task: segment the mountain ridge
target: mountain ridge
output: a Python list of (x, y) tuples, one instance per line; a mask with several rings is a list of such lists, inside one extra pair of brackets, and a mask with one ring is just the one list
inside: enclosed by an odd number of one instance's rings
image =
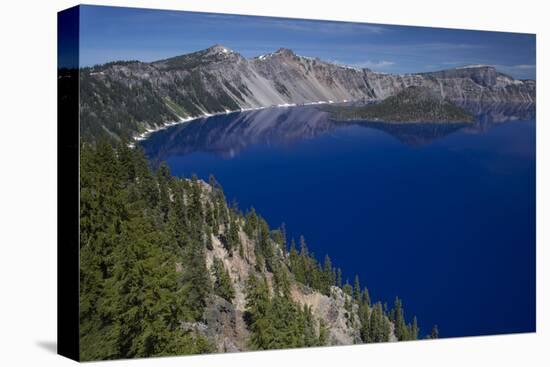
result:
[(130, 141), (143, 132), (157, 129), (169, 122), (180, 121), (212, 114), (282, 105), (308, 104), (322, 102), (373, 101), (382, 100), (410, 86), (421, 86), (432, 90), (453, 102), (504, 103), (534, 103), (536, 95), (536, 82), (531, 80), (518, 80), (497, 71), (494, 67), (485, 66), (449, 69), (439, 71), (409, 74), (386, 74), (373, 71), (367, 68), (354, 68), (329, 62), (316, 58), (298, 55), (288, 48), (281, 48), (269, 54), (248, 58), (224, 46), (217, 44), (206, 49), (161, 60), (150, 62), (133, 61), (109, 63), (80, 70), (82, 139), (95, 142), (99, 138)]

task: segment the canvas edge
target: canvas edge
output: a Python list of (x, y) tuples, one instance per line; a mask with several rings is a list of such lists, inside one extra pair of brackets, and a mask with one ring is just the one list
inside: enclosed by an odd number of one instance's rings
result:
[(78, 76), (79, 56), (79, 45), (80, 11), (79, 5), (57, 13), (58, 34), (57, 111), (57, 229), (57, 353), (73, 360), (80, 361), (79, 322), (79, 169), (79, 80)]

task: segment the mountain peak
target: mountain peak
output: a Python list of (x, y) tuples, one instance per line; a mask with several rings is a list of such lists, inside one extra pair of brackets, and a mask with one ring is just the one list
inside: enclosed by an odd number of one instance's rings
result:
[(234, 51), (222, 45), (218, 44), (215, 44), (205, 50), (210, 53), (226, 53), (224, 54), (234, 53)]
[(293, 50), (286, 48), (279, 48), (274, 54), (278, 55), (287, 56), (294, 56), (296, 55)]

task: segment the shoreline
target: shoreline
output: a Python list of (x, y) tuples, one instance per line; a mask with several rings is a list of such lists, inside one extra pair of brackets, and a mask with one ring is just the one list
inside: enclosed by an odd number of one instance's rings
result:
[(141, 141), (145, 140), (153, 133), (164, 130), (171, 127), (191, 122), (192, 121), (222, 115), (228, 115), (234, 113), (254, 111), (262, 110), (270, 108), (284, 108), (306, 106), (352, 102), (351, 100), (347, 100), (337, 101), (330, 100), (326, 101), (319, 101), (307, 102), (299, 104), (293, 103), (286, 103), (275, 105), (261, 107), (243, 108), (236, 110), (227, 110), (223, 112), (207, 113), (197, 116), (184, 118), (180, 116), (180, 120), (163, 123), (161, 126), (152, 129), (147, 127), (146, 131), (133, 137), (133, 142), (128, 144), (128, 147), (133, 148)]

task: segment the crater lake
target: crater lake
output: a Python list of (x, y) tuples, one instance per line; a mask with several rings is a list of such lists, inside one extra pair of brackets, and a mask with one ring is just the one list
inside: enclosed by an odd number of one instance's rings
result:
[(328, 253), (334, 265), (344, 269), (343, 279), (352, 283), (356, 273), (373, 298), (392, 305), (396, 294), (403, 300), (407, 319), (418, 316), (422, 338), (436, 323), (442, 337), (531, 332), (535, 330), (535, 116), (533, 106), (485, 106), (474, 109), (477, 121), (473, 123), (388, 123), (361, 121), (347, 122), (334, 121), (322, 109), (307, 106), (231, 113), (192, 121), (156, 132), (140, 143), (153, 166), (164, 160), (174, 175), (190, 178), (193, 173), (206, 182), (212, 174), (222, 186), (229, 201), (235, 200), (243, 211), (253, 207), (274, 227), (285, 224), (288, 240), (304, 235), (309, 248), (321, 262)]

